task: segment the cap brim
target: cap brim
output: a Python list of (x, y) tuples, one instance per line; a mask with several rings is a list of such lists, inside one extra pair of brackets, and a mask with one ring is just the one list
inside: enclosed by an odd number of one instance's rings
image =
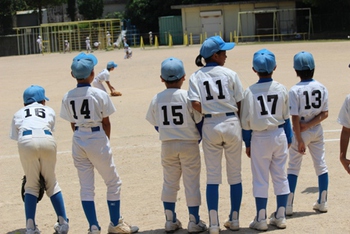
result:
[(234, 48), (235, 44), (236, 43), (231, 42), (230, 43), (226, 43), (221, 47), (219, 48), (222, 50), (230, 50)]

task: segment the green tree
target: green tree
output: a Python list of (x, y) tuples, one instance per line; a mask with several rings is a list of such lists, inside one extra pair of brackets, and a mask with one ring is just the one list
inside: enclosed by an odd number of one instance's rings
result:
[(158, 31), (158, 18), (162, 16), (177, 15), (181, 15), (181, 10), (175, 10), (171, 9), (171, 5), (178, 5), (180, 1), (176, 0), (166, 0), (168, 1), (160, 0), (130, 0), (126, 6), (125, 18), (131, 19), (132, 24), (136, 25), (140, 30), (141, 34), (150, 31)]
[[(350, 29), (350, 14), (349, 16), (350, 8), (350, 0), (302, 0), (303, 7), (311, 7), (312, 13), (312, 17), (315, 33), (324, 33), (328, 32), (337, 33), (345, 33), (347, 36)], [(341, 37), (344, 35), (340, 35)]]
[(0, 3), (0, 33), (4, 34), (8, 34), (12, 32), (13, 24), (12, 18), (16, 13), (16, 11), (23, 10), (27, 9), (27, 6), (24, 0), (1, 0)]
[(76, 6), (76, 0), (68, 0), (67, 9), (66, 7), (67, 13), (71, 21), (75, 21), (76, 11), (77, 11)]
[(57, 6), (67, 2), (67, 0), (25, 0), (25, 1), (29, 7), (29, 8), (40, 11), (39, 12), (39, 22), (41, 25), (42, 21), (42, 10), (44, 7)]
[(104, 7), (104, 5), (103, 0), (79, 0), (77, 1), (78, 5), (78, 9), (80, 14), (87, 20), (92, 20), (101, 18), (103, 13)]

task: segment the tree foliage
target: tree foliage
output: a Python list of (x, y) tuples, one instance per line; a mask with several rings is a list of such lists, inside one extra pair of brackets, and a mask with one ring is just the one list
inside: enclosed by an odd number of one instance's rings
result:
[(76, 0), (68, 0), (67, 9), (66, 7), (67, 13), (71, 21), (75, 21), (76, 11), (77, 13), (76, 4)]
[(42, 22), (42, 10), (44, 7), (57, 6), (67, 2), (67, 0), (25, 0), (26, 3), (30, 9), (38, 10), (39, 12), (39, 19), (40, 25)]
[(350, 8), (350, 0), (303, 0), (302, 2), (304, 6), (311, 7), (312, 11), (313, 23), (315, 27), (315, 31), (322, 32), (328, 31), (329, 32), (337, 32), (346, 31), (350, 30), (350, 14), (349, 16)]
[(103, 13), (104, 7), (104, 5), (103, 0), (77, 0), (79, 13), (80, 14), (84, 17), (85, 20), (92, 20), (101, 18)]
[(1, 0), (0, 3), (0, 33), (6, 34), (11, 33), (13, 27), (12, 16), (16, 14), (16, 11), (23, 10), (27, 9), (28, 7), (25, 1), (23, 0)]
[(162, 16), (175, 15), (180, 15), (182, 11), (176, 10), (172, 10), (170, 5), (177, 5), (179, 1), (177, 0), (166, 0), (168, 1), (160, 0), (131, 0), (127, 3), (125, 15), (127, 19), (131, 19), (133, 24), (137, 25), (141, 32), (157, 31), (158, 23), (158, 18)]

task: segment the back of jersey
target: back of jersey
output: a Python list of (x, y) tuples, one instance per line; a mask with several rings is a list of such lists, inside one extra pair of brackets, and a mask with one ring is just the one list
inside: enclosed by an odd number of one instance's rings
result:
[(197, 101), (201, 102), (202, 112), (204, 114), (215, 114), (231, 112), (238, 112), (237, 104), (243, 97), (243, 89), (240, 81), (237, 74), (233, 71), (227, 68), (220, 66), (208, 66), (201, 69), (193, 74), (190, 78), (190, 82), (189, 97), (191, 101)]
[(41, 130), (45, 130), (54, 131), (55, 123), (55, 113), (53, 109), (49, 107), (35, 102), (35, 103), (25, 106), (15, 113), (12, 123), (11, 131), (10, 136), (12, 140), (17, 140), (24, 130), (34, 130), (36, 129)]
[(160, 140), (164, 141), (169, 140), (199, 140), (200, 138), (198, 131), (195, 125), (195, 122), (199, 122), (202, 118), (201, 114), (197, 112), (192, 109), (191, 104), (187, 99), (187, 91), (179, 89), (167, 89), (162, 92), (158, 94), (153, 98), (146, 116), (146, 119), (153, 125), (158, 127)]
[(314, 80), (309, 80), (307, 81), (302, 81), (292, 87), (289, 92), (290, 106), (290, 111), (291, 115), (296, 115), (300, 116), (301, 120), (307, 122), (315, 117), (315, 116), (324, 111), (328, 111), (328, 92), (325, 86), (319, 82)]
[(115, 108), (110, 98), (107, 93), (99, 89), (88, 86), (76, 88), (68, 92), (64, 97), (62, 101), (60, 116), (64, 119), (72, 123), (75, 123), (75, 127), (91, 127), (100, 126), (103, 118), (107, 117), (115, 112)]
[(289, 118), (289, 113), (288, 92), (286, 88), (281, 84), (275, 81), (269, 82), (257, 83), (250, 86), (245, 92), (245, 96), (243, 101), (242, 106), (241, 118), (242, 128), (246, 130), (251, 130), (260, 131), (268, 129), (270, 127), (276, 127), (284, 123), (285, 119)]

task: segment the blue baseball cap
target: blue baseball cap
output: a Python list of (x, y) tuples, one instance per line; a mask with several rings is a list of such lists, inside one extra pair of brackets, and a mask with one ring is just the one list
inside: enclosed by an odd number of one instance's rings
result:
[(35, 102), (40, 102), (44, 100), (48, 100), (50, 99), (45, 96), (45, 91), (43, 87), (36, 85), (32, 85), (26, 89), (23, 94), (23, 98), (24, 104), (29, 104)]
[(207, 38), (203, 43), (200, 50), (200, 55), (205, 59), (206, 59), (210, 57), (214, 54), (221, 50), (230, 50), (234, 48), (235, 44), (236, 43), (228, 43), (224, 42), (222, 38), (219, 36), (214, 36)]
[(256, 72), (260, 72), (262, 73), (266, 72), (268, 73), (272, 73), (276, 66), (276, 64), (275, 55), (270, 51), (266, 49), (262, 49), (254, 53), (253, 60), (253, 67)]
[(309, 70), (314, 70), (315, 66), (314, 59), (311, 53), (305, 51), (301, 51), (294, 56), (294, 69), (298, 71)]
[(98, 62), (97, 58), (94, 55), (90, 54), (86, 54), (82, 52), (82, 53), (73, 58), (73, 61), (71, 67), (72, 72), (73, 76), (77, 79), (85, 79), (89, 77), (94, 68), (94, 67)]
[(162, 62), (161, 67), (161, 77), (166, 81), (174, 81), (179, 79), (183, 77), (185, 74), (183, 63), (182, 61), (178, 59), (173, 57), (169, 57)]
[(117, 67), (117, 63), (116, 65), (113, 61), (111, 61), (107, 63), (107, 69), (113, 68)]

